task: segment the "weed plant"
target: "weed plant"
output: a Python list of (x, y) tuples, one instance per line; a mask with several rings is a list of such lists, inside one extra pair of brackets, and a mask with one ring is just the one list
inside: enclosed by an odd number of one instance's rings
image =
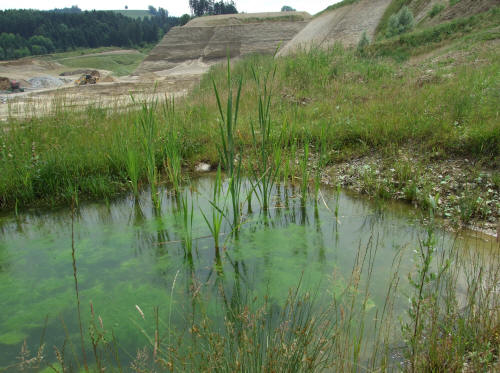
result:
[(281, 141), (273, 137), (271, 107), (271, 102), (273, 94), (272, 90), (272, 86), (276, 73), (276, 66), (271, 66), (271, 70), (267, 71), (262, 74), (257, 69), (252, 68), (253, 77), (257, 86), (258, 106), (258, 123), (257, 127), (251, 120), (251, 131), (252, 135), (255, 164), (252, 169), (253, 176), (259, 193), (257, 195), (264, 211), (268, 210), (270, 204), (271, 194), (280, 174), (281, 154)]
[(240, 206), (242, 157), (241, 153), (237, 153), (236, 142), (236, 131), (242, 85), (242, 78), (239, 79), (237, 91), (235, 100), (233, 97), (233, 91), (232, 84), (230, 59), (228, 55), (227, 68), (227, 100), (224, 110), (215, 80), (212, 81), (215, 95), (220, 116), (219, 125), (220, 145), (218, 150), (221, 162), (224, 166), (229, 178), (229, 190), (231, 198), (233, 216), (232, 223), (233, 229), (236, 233), (240, 228), (240, 223), (241, 217)]

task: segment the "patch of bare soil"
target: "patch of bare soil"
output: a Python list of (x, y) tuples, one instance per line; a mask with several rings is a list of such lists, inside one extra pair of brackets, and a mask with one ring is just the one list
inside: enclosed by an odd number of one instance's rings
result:
[[(174, 70), (155, 73), (147, 73), (135, 76), (113, 77), (109, 71), (99, 70), (100, 78), (96, 85), (76, 86), (75, 81), (83, 75), (93, 71), (93, 69), (81, 69), (68, 71), (63, 65), (38, 58), (31, 57), (14, 61), (0, 62), (0, 75), (20, 82), (25, 92), (0, 94), (0, 120), (5, 121), (10, 117), (27, 117), (48, 115), (61, 107), (83, 108), (88, 105), (95, 105), (101, 107), (111, 107), (116, 109), (132, 106), (131, 93), (137, 100), (154, 95), (163, 98), (167, 95), (177, 96), (186, 94), (200, 79), (201, 75), (207, 71), (209, 66), (200, 62), (194, 61), (181, 64)], [(89, 55), (96, 55), (121, 53), (140, 53), (134, 50), (126, 51), (118, 50), (105, 52)]]
[(371, 197), (380, 197), (388, 199), (402, 200), (426, 210), (429, 196), (439, 195), (438, 211), (447, 222), (451, 230), (463, 226), (482, 231), (491, 236), (497, 236), (500, 223), (500, 186), (497, 179), (498, 173), (471, 160), (465, 158), (455, 159), (442, 159), (438, 156), (432, 159), (425, 158), (417, 152), (408, 149), (399, 151), (397, 155), (385, 156), (378, 154), (374, 154), (336, 164), (326, 172), (330, 177), (329, 183), (339, 183), (341, 186)]

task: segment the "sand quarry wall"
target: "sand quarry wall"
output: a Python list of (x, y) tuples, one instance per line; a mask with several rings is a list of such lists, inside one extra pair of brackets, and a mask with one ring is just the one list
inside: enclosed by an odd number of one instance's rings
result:
[[(173, 28), (153, 50), (136, 71), (137, 74), (163, 71), (176, 68), (181, 73), (192, 71), (204, 71), (205, 65), (225, 60), (228, 49), (232, 58), (254, 53), (272, 54), (281, 43), (278, 55), (282, 56), (292, 54), (298, 50), (310, 48), (314, 46), (326, 48), (338, 42), (348, 46), (356, 45), (365, 31), (372, 40), (379, 23), (392, 0), (361, 0), (318, 15), (313, 18), (307, 13), (297, 12), (264, 13), (198, 17), (182, 27)], [(428, 21), (426, 17), (433, 5), (447, 0), (416, 0), (408, 3), (414, 13), (416, 21), (439, 22), (482, 11), (499, 4), (500, 0), (462, 0), (455, 5), (447, 8), (436, 18)]]
[(184, 26), (172, 28), (136, 70), (136, 74), (155, 72), (172, 69), (187, 61), (197, 60), (209, 64), (223, 60), (227, 57), (228, 50), (232, 58), (254, 53), (272, 54), (280, 44), (284, 44), (291, 40), (296, 34), (306, 26), (311, 17), (308, 13), (299, 12), (269, 13), (248, 14), (202, 17), (195, 19)]
[(280, 50), (279, 55), (288, 55), (300, 49), (307, 49), (315, 46), (326, 48), (332, 45), (336, 42), (340, 42), (347, 46), (352, 46), (358, 43), (363, 33), (366, 32), (368, 37), (372, 39), (376, 29), (385, 11), (390, 4), (392, 0), (362, 0), (322, 14), (316, 17), (289, 42)]

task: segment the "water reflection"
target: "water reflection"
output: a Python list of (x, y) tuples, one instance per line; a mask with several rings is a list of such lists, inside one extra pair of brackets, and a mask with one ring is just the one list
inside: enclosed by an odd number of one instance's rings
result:
[[(260, 210), (257, 197), (245, 202), (243, 227), (237, 240), (232, 237), (230, 223), (223, 223), (220, 249), (216, 247), (200, 211), (209, 211), (212, 179), (208, 177), (194, 181), (187, 198), (194, 206), (192, 251), (188, 249), (179, 212), (179, 198), (164, 191), (161, 211), (151, 205), (149, 191), (145, 191), (138, 199), (129, 197), (106, 204), (83, 204), (75, 212), (75, 245), (83, 317), (88, 321), (88, 304), (92, 301), (105, 323), (113, 328), (121, 346), (131, 353), (148, 342), (133, 322), (146, 322), (145, 328), (152, 327), (155, 311), (166, 325), (171, 323), (179, 330), (183, 330), (202, 314), (208, 314), (216, 322), (225, 318), (238, 322), (236, 318), (253, 299), (266, 297), (277, 313), (290, 288), (302, 281), (303, 287), (315, 288), (325, 303), (350, 274), (359, 253), (358, 247), (374, 247), (378, 254), (366, 257), (373, 269), (370, 285), (370, 294), (375, 307), (383, 304), (394, 258), (397, 252), (403, 274), (412, 269), (411, 248), (418, 244), (418, 236), (424, 233), (409, 208), (399, 205), (390, 205), (383, 210), (364, 200), (330, 190), (323, 190), (319, 201), (310, 200), (303, 206), (294, 187), (275, 186), (273, 206), (263, 214)], [(45, 339), (48, 346), (61, 345), (66, 337), (59, 318), (64, 318), (71, 339), (79, 336), (75, 312), (71, 249), (71, 212), (65, 209), (55, 212), (38, 212), (5, 218), (0, 226), (0, 287), (2, 312), (0, 316), (0, 367), (14, 361), (23, 340), (33, 343), (40, 340), (45, 317), (49, 316)], [(442, 247), (457, 244), (452, 235), (441, 233)], [(134, 305), (139, 305), (146, 315), (146, 321), (140, 320)], [(171, 309), (172, 319), (165, 320), (165, 309)], [(398, 301), (403, 308), (407, 302), (401, 297)], [(466, 245), (468, 237), (458, 239)]]

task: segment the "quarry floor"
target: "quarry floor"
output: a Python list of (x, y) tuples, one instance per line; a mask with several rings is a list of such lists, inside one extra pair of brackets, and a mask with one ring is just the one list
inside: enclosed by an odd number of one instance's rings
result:
[[(75, 107), (84, 107), (92, 104), (101, 107), (126, 107), (133, 104), (131, 96), (137, 99), (156, 96), (160, 97), (185, 95), (200, 79), (203, 74), (208, 71), (209, 65), (197, 61), (187, 62), (178, 66), (174, 69), (152, 73), (114, 77), (111, 71), (99, 70), (102, 79), (96, 84), (79, 86), (74, 83), (82, 74), (82, 69), (73, 69), (56, 62), (48, 61), (42, 58), (31, 57), (18, 60), (0, 62), (0, 76), (19, 81), (24, 92), (12, 93), (5, 91), (0, 91), (0, 121), (7, 121), (8, 117), (26, 118), (48, 114), (60, 105)], [(117, 54), (131, 54), (139, 52), (132, 50), (120, 50), (100, 53), (91, 53), (80, 56), (83, 57)]]

